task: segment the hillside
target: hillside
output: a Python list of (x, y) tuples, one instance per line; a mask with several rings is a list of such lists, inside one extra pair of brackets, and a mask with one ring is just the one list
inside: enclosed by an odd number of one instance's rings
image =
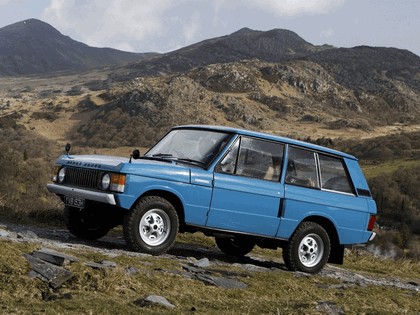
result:
[(107, 67), (68, 73), (46, 73), (28, 76), (7, 76), (0, 79), (0, 171), (3, 180), (0, 186), (0, 210), (18, 217), (25, 216), (41, 221), (58, 215), (62, 204), (46, 190), (45, 185), (49, 180), (51, 166), (67, 142), (73, 143), (73, 153), (101, 153), (128, 156), (134, 148), (141, 148), (142, 153), (174, 125), (195, 123), (223, 125), (253, 129), (333, 146), (360, 157), (363, 167), (372, 171), (369, 181), (381, 207), (378, 223), (393, 230), (386, 242), (399, 245), (398, 254), (419, 258), (419, 228), (420, 217), (416, 192), (409, 187), (418, 187), (418, 136), (420, 129), (420, 57), (404, 50), (376, 47), (333, 48), (328, 46), (318, 47), (306, 42), (293, 32), (282, 30), (262, 32), (243, 29), (235, 33), (198, 43), (173, 52), (123, 66)]
[(69, 37), (64, 35), (48, 24), (39, 20), (34, 19), (30, 19), (0, 28), (0, 77), (5, 76), (36, 74), (40, 74), (57, 71), (76, 71), (121, 64), (131, 61), (141, 60), (149, 57), (155, 55), (146, 53), (141, 54), (129, 53), (107, 48), (94, 48), (73, 40)]
[(317, 276), (287, 271), (281, 256), (281, 250), (264, 250), (257, 248), (241, 260), (225, 256), (217, 249), (213, 240), (201, 234), (187, 234), (179, 236), (175, 245), (167, 254), (158, 257), (127, 251), (121, 243), (118, 231), (97, 241), (81, 241), (70, 236), (68, 232), (56, 226), (42, 227), (22, 224), (18, 225), (5, 222), (0, 217), (0, 274), (0, 306), (5, 313), (12, 314), (116, 314), (331, 314), (418, 314), (420, 310), (418, 299), (420, 264), (404, 260), (395, 261), (372, 256), (363, 250), (346, 250), (345, 265), (340, 267), (328, 265)]

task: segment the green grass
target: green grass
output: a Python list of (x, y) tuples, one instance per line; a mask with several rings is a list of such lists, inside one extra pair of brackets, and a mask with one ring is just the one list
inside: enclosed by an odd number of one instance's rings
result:
[(362, 162), (361, 166), (366, 177), (369, 178), (373, 178), (378, 176), (382, 174), (390, 174), (400, 169), (410, 169), (415, 167), (419, 165), (419, 160), (413, 160), (397, 159), (395, 160), (390, 160), (383, 162), (376, 162), (378, 163), (371, 162), (364, 164)]
[[(37, 245), (0, 240), (0, 313), (19, 314), (189, 314), (323, 314), (317, 308), (318, 303), (325, 302), (332, 303), (339, 307), (347, 314), (416, 314), (420, 312), (419, 292), (398, 289), (390, 287), (349, 285), (339, 286), (347, 283), (319, 275), (306, 275), (282, 270), (267, 272), (249, 272), (229, 264), (209, 266), (209, 269), (236, 272), (242, 275), (237, 278), (248, 285), (248, 289), (225, 289), (206, 285), (199, 281), (185, 278), (162, 270), (182, 270), (183, 261), (162, 256), (158, 257), (147, 256), (140, 258), (123, 254), (112, 259), (97, 252), (65, 250), (67, 253), (78, 257), (82, 261), (66, 266), (76, 275), (59, 289), (54, 290), (39, 279), (32, 279), (27, 275), (30, 268), (23, 255), (41, 247)], [(369, 256), (350, 253), (346, 257), (345, 268), (367, 275), (383, 278), (397, 278), (419, 282), (419, 264), (414, 262), (385, 260)], [(162, 295), (177, 307), (173, 311), (157, 306), (141, 308), (135, 302), (151, 294)], [(82, 265), (84, 261), (100, 261), (105, 259), (115, 261), (118, 265), (115, 269), (97, 270)], [(212, 240), (199, 234), (195, 235), (185, 234), (178, 240), (210, 247), (214, 244)], [(281, 251), (255, 249), (252, 254), (264, 257), (268, 260), (279, 259)], [(129, 276), (124, 270), (131, 266), (136, 267), (140, 272)]]

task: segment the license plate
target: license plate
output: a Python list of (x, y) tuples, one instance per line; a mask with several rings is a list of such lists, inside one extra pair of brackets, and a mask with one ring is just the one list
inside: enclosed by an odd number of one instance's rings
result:
[(65, 205), (74, 207), (78, 208), (82, 208), (81, 209), (85, 207), (85, 200), (82, 198), (75, 197), (69, 196), (65, 196), (64, 200), (65, 204)]

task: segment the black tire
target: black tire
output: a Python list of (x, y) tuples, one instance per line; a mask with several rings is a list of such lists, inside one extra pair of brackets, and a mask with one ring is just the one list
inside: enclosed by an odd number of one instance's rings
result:
[(139, 201), (130, 212), (125, 215), (123, 226), (125, 240), (130, 249), (134, 251), (138, 251), (154, 255), (159, 255), (164, 253), (169, 250), (175, 241), (179, 227), (179, 222), (177, 213), (172, 204), (165, 199), (157, 196), (146, 196)]
[(245, 256), (247, 254), (252, 251), (255, 246), (255, 242), (251, 239), (243, 237), (228, 238), (222, 237), (215, 237), (215, 241), (218, 248), (224, 253), (228, 255), (239, 257)]
[(304, 222), (295, 231), (287, 244), (283, 247), (283, 257), (285, 264), (290, 271), (299, 271), (309, 273), (317, 273), (324, 267), (328, 260), (330, 252), (330, 240), (328, 234), (323, 227), (316, 223), (312, 222)]
[(111, 226), (107, 220), (106, 222), (107, 217), (103, 215), (105, 214), (99, 209), (94, 207), (82, 209), (75, 208), (73, 207), (65, 206), (64, 211), (64, 219), (67, 227), (71, 234), (79, 238), (90, 240), (95, 240), (100, 238), (104, 236), (108, 233), (111, 228)]

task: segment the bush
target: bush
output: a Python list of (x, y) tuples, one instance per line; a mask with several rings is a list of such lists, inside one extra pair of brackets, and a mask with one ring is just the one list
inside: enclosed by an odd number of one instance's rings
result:
[(50, 181), (51, 175), (51, 168), (58, 154), (53, 143), (30, 132), (23, 128), (18, 128), (14, 129), (0, 129), (0, 172), (2, 180), (0, 182), (0, 211), (3, 216), (12, 217), (20, 219), (30, 216), (44, 220), (50, 212), (52, 217), (56, 217), (61, 210), (62, 206), (57, 197), (49, 193), (46, 188), (46, 184)]

